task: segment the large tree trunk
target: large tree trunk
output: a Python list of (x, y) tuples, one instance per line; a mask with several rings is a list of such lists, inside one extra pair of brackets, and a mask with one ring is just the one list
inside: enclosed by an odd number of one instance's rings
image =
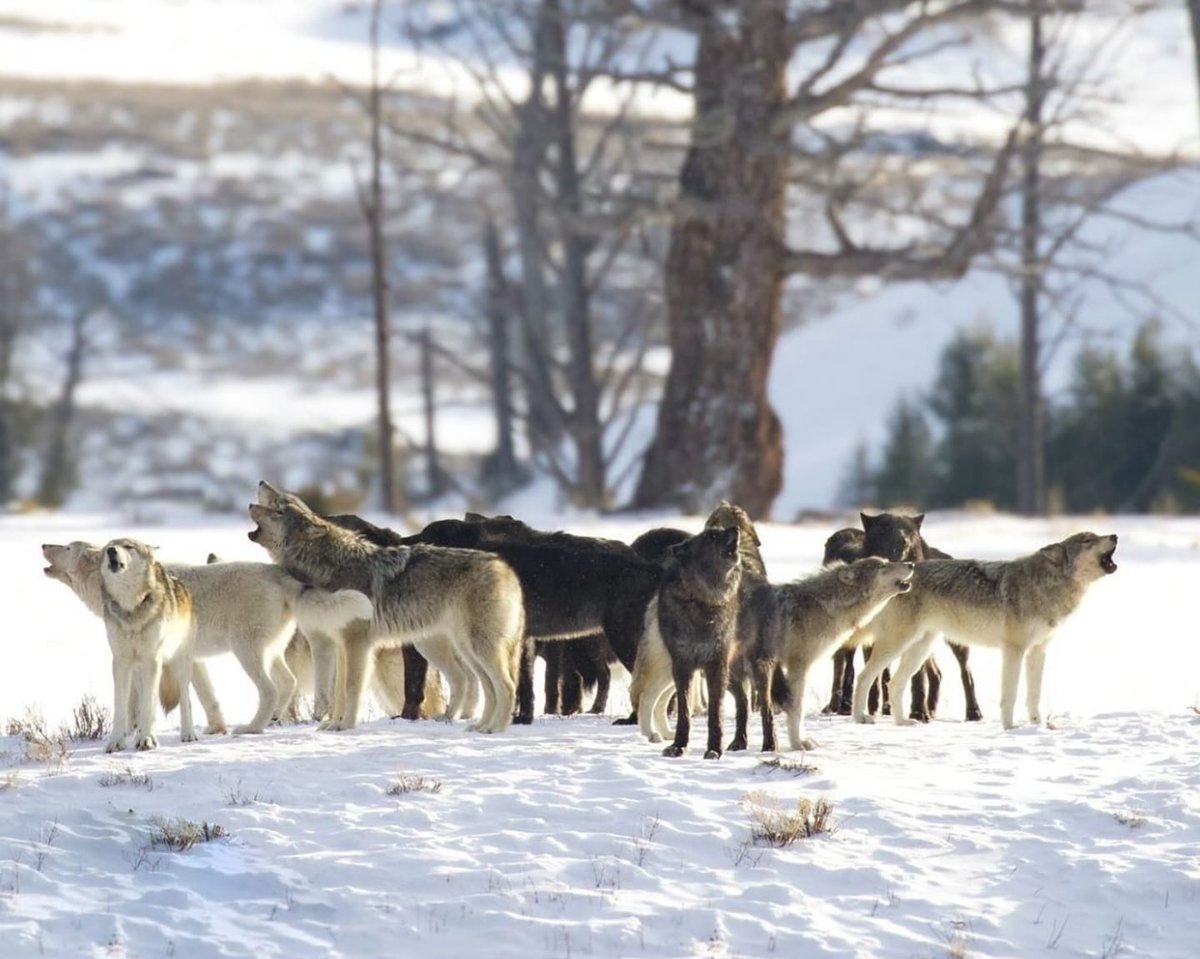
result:
[(88, 313), (80, 308), (73, 319), (71, 344), (67, 358), (67, 368), (59, 400), (50, 419), (46, 449), (38, 491), (38, 501), (47, 506), (61, 506), (73, 481), (73, 471), (68, 466), (67, 448), (69, 435), (76, 408), (75, 397), (83, 376), (83, 365), (87, 344), (85, 329)]
[(1040, 308), (1044, 265), (1039, 246), (1042, 237), (1040, 175), (1043, 144), (1043, 108), (1046, 92), (1044, 69), (1045, 50), (1042, 32), (1042, 0), (1029, 0), (1030, 41), (1026, 95), (1026, 139), (1022, 148), (1023, 164), (1020, 299), (1021, 328), (1020, 349), (1020, 395), (1017, 443), (1017, 510), (1026, 515), (1040, 515), (1045, 512), (1044, 417), (1040, 373)]
[(640, 507), (674, 506), (692, 510), (709, 509), (721, 497), (731, 498), (757, 518), (766, 515), (782, 484), (782, 426), (767, 399), (768, 374), (780, 329), (780, 307), (784, 273), (782, 260), (788, 128), (773, 121), (786, 96), (785, 77), (791, 51), (786, 0), (739, 0), (736, 24), (730, 24), (708, 7), (701, 17), (695, 75), (695, 110), (688, 153), (680, 177), (680, 195), (674, 215), (666, 275), (668, 330), (672, 361), (660, 407), (655, 438), (647, 453), (633, 505)]

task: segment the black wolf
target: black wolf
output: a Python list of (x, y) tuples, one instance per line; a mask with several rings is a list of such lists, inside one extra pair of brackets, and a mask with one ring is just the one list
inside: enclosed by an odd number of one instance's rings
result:
[(708, 735), (705, 759), (716, 759), (722, 755), (722, 700), (729, 681), (729, 663), (735, 652), (738, 614), (738, 591), (741, 579), (740, 531), (734, 528), (710, 528), (671, 549), (672, 555), (656, 597), (658, 628), (670, 657), (677, 701), (675, 740), (663, 750), (666, 756), (680, 756), (686, 751), (690, 734), (690, 705), (687, 696), (695, 670), (703, 669), (708, 687)]

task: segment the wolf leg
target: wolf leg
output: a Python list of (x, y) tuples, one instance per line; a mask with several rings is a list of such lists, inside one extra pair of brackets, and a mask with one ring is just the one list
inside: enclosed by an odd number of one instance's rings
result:
[(748, 723), (749, 701), (746, 691), (746, 672), (745, 665), (739, 660), (730, 671), (730, 677), (728, 687), (734, 699), (735, 705), (735, 734), (728, 747), (729, 751), (742, 751), (748, 749)]
[(1001, 717), (1003, 728), (1010, 729), (1015, 727), (1014, 713), (1022, 661), (1024, 657), (1024, 651), (1021, 645), (1010, 641), (1003, 647), (1002, 658)]
[(969, 664), (969, 655), (970, 651), (969, 646), (953, 643), (948, 644), (958, 663), (965, 701), (965, 717), (967, 721), (982, 721), (983, 715), (978, 702), (974, 679)]
[(670, 757), (680, 757), (686, 752), (690, 736), (691, 705), (689, 701), (689, 695), (693, 670), (672, 662), (672, 671), (677, 701), (676, 714), (676, 729), (672, 744), (664, 748), (663, 755)]
[(705, 669), (708, 692), (708, 711), (707, 720), (708, 726), (707, 747), (704, 755), (704, 759), (719, 759), (723, 753), (722, 742), (723, 709), (724, 693), (729, 684), (729, 671), (723, 654), (719, 663), (711, 663)]
[(1030, 648), (1025, 658), (1026, 682), (1026, 706), (1030, 723), (1039, 724), (1042, 720), (1040, 708), (1041, 694), (1046, 652), (1046, 647), (1043, 643)]
[[(810, 750), (816, 748), (817, 743), (806, 735), (804, 708), (805, 694), (810, 663), (804, 660), (788, 662), (788, 675), (790, 688), (787, 718), (788, 722), (789, 748), (793, 750)], [(861, 683), (865, 670), (858, 676)]]
[(358, 723), (361, 711), (363, 694), (369, 682), (370, 672), (373, 665), (372, 644), (365, 639), (347, 643), (344, 652), (344, 681), (339, 675), (339, 683), (344, 689), (344, 714), (340, 721), (330, 725), (331, 730), (348, 730), (354, 728)]
[(227, 731), (218, 700), (216, 698), (206, 666), (202, 660), (193, 661), (192, 684), (206, 716), (206, 734), (222, 734)]
[(925, 633), (904, 649), (889, 681), (889, 695), (892, 706), (892, 718), (897, 725), (912, 725), (919, 721), (910, 717), (905, 707), (906, 694), (911, 678), (923, 669), (931, 648), (938, 637), (936, 633)]
[(752, 664), (753, 680), (758, 692), (763, 737), (762, 742), (762, 751), (769, 752), (777, 750), (777, 743), (774, 719), (774, 707), (772, 695), (774, 664), (758, 660)]
[[(159, 688), (162, 668), (160, 658), (156, 653), (140, 658), (134, 668), (135, 678), (134, 682), (138, 684), (138, 715), (137, 724), (138, 730), (135, 742), (135, 748), (140, 751), (155, 749), (159, 744), (153, 732), (154, 726), (156, 698), (154, 694)], [(181, 689), (181, 697), (190, 693), (180, 677)]]
[(277, 699), (277, 690), (269, 672), (261, 649), (236, 648), (232, 650), (258, 692), (259, 699), (257, 711), (249, 722), (238, 726), (233, 731), (235, 735), (250, 734), (261, 734), (274, 713)]

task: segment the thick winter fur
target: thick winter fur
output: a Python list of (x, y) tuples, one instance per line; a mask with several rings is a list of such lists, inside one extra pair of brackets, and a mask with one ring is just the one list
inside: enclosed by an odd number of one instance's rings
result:
[(334, 716), (327, 728), (346, 729), (356, 726), (375, 647), (411, 643), (444, 672), (464, 663), (481, 685), (484, 699), (482, 718), (471, 728), (481, 732), (499, 732), (511, 724), (524, 619), (520, 583), (510, 567), (498, 558), (473, 551), (420, 546), (382, 547), (313, 513), (299, 497), (278, 491), (263, 481), (259, 488), (259, 502), (248, 507), (256, 528), (248, 535), (292, 574), (324, 589), (353, 588), (371, 597), (374, 617), (360, 629), (344, 632), (339, 647)]
[[(328, 718), (333, 703), (336, 661), (336, 640), (316, 632), (316, 640), (311, 640), (298, 628), (293, 633), (285, 651), (285, 663), (296, 679), (296, 691), (281, 717), (291, 722), (299, 722), (310, 718), (322, 721)], [(379, 705), (389, 716), (398, 717), (403, 709), (406, 672), (403, 650), (384, 647), (377, 650), (372, 675), (372, 694)], [(444, 714), (446, 709), (439, 672), (428, 672), (424, 702), (427, 711), (418, 718), (430, 718)], [(313, 698), (311, 716), (301, 716), (300, 702), (302, 690), (310, 690)], [(209, 565), (226, 562), (211, 552), (206, 560)], [(358, 618), (370, 618), (370, 610), (363, 616), (362, 598), (357, 607)], [(304, 593), (311, 598), (319, 595), (322, 591), (309, 589)], [(302, 604), (300, 614), (303, 619), (305, 608)]]
[[(922, 561), (930, 559), (951, 559), (950, 555), (929, 545), (921, 533), (924, 514), (907, 515), (884, 512), (873, 515), (860, 513), (864, 534), (861, 548), (862, 556), (875, 556), (894, 561)], [(930, 721), (936, 713), (941, 681), (941, 672), (932, 656), (913, 674), (911, 718), (924, 722)], [(964, 693), (966, 720), (977, 721), (982, 719), (973, 677), (969, 665), (969, 647), (951, 642), (949, 646), (958, 663)]]
[(1031, 723), (1041, 720), (1040, 698), (1046, 648), (1058, 625), (1077, 608), (1089, 585), (1118, 568), (1113, 560), (1117, 536), (1082, 532), (1013, 561), (931, 560), (917, 564), (912, 592), (889, 605), (856, 639), (861, 642), (874, 642), (875, 652), (856, 680), (853, 715), (858, 722), (872, 721), (866, 712), (866, 690), (884, 664), (901, 657), (890, 682), (894, 719), (899, 723), (910, 723), (902, 708), (907, 680), (925, 659), (938, 633), (964, 644), (1000, 647), (1002, 654), (1001, 720), (1006, 729), (1015, 726), (1014, 711), (1022, 662), (1026, 672), (1026, 706)]
[(793, 749), (812, 749), (817, 744), (805, 735), (804, 699), (809, 671), (813, 664), (826, 656), (864, 626), (871, 622), (899, 596), (910, 589), (914, 564), (889, 562), (871, 557), (826, 570), (807, 578), (776, 587), (782, 623), (780, 655), (790, 686), (788, 717), (789, 746)]
[[(310, 588), (271, 563), (222, 563), (199, 566), (171, 563), (165, 568), (188, 589), (192, 600), (195, 630), (191, 679), (208, 717), (208, 733), (224, 732), (225, 726), (202, 659), (232, 651), (260, 694), (258, 708), (250, 722), (236, 728), (237, 733), (260, 733), (271, 719), (284, 716), (296, 690), (296, 681), (283, 656), (297, 625), (313, 636), (336, 636), (356, 622), (371, 618), (371, 606), (364, 594), (351, 590), (332, 592)], [(91, 611), (101, 614), (101, 549), (79, 541), (64, 546), (43, 545), (43, 555), (50, 564), (45, 573), (69, 585)], [(185, 699), (180, 677), (168, 666), (161, 686), (174, 692), (163, 694), (164, 710)]]
[[(153, 732), (155, 714), (154, 705), (164, 662), (172, 662), (182, 690), (189, 689), (194, 631), (191, 597), (187, 589), (154, 558), (152, 548), (130, 538), (110, 540), (101, 550), (101, 608), (111, 652), (114, 688), (113, 729), (105, 751), (112, 752), (123, 748), (130, 733), (135, 732), (135, 745), (138, 750), (156, 749), (158, 742)], [(180, 700), (182, 739), (189, 742), (195, 739), (189, 695)], [(130, 715), (131, 702), (136, 705), (136, 715)]]
[(664, 756), (680, 756), (686, 751), (690, 736), (689, 689), (694, 672), (703, 670), (708, 688), (708, 733), (705, 759), (716, 759), (722, 755), (722, 710), (724, 693), (729, 681), (730, 662), (736, 653), (738, 617), (738, 593), (742, 572), (738, 528), (707, 529), (672, 549), (672, 559), (646, 617), (646, 631), (656, 630), (669, 656), (677, 701), (675, 739), (664, 750)]
[(557, 641), (604, 634), (618, 659), (632, 672), (646, 606), (663, 576), (660, 565), (644, 560), (627, 545), (618, 541), (536, 530), (510, 517), (486, 518), (475, 516), (468, 520), (438, 520), (406, 541), (490, 552), (499, 556), (517, 573), (525, 601), (526, 642), (522, 651), (517, 723), (532, 723), (534, 710), (533, 679), (534, 641)]

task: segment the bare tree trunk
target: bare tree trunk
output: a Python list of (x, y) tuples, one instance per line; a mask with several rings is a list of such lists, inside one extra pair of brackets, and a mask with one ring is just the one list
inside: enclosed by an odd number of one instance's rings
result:
[(425, 444), (428, 495), (432, 498), (439, 496), (444, 490), (444, 475), (440, 466), (436, 434), (435, 401), (435, 386), (433, 368), (432, 332), (427, 328), (420, 334), (420, 370), (423, 401), (426, 439)]
[(573, 404), (570, 416), (571, 433), (577, 456), (577, 478), (576, 499), (580, 506), (601, 507), (606, 505), (605, 467), (599, 409), (599, 389), (593, 363), (593, 349), (586, 265), (588, 240), (579, 232), (583, 208), (574, 138), (572, 97), (567, 75), (566, 31), (560, 0), (546, 0), (545, 7), (550, 26), (549, 59), (555, 88), (554, 135), (557, 157), (557, 213), (564, 254), (562, 285), (563, 310), (570, 355), (570, 386)]
[(708, 509), (721, 497), (730, 497), (758, 518), (767, 514), (782, 485), (782, 429), (767, 397), (768, 373), (780, 327), (780, 309), (784, 270), (782, 256), (788, 127), (774, 122), (786, 98), (785, 81), (790, 53), (787, 0), (741, 0), (737, 5), (739, 23), (731, 28), (709, 7), (695, 6), (702, 11), (694, 80), (695, 112), (689, 149), (682, 169), (666, 270), (666, 293), (672, 361), (658, 415), (655, 438), (647, 453), (633, 505), (640, 507), (679, 506), (693, 510)]
[(555, 398), (551, 365), (553, 353), (549, 331), (549, 299), (543, 267), (544, 254), (539, 219), (541, 206), (539, 172), (547, 150), (547, 113), (543, 90), (549, 56), (548, 46), (553, 25), (544, 4), (535, 23), (529, 96), (519, 109), (517, 131), (513, 151), (513, 195), (521, 270), (523, 336), (522, 341), (524, 376), (527, 397), (529, 441), (535, 451), (557, 444), (562, 434), (562, 415)]
[(497, 432), (497, 444), (489, 465), (488, 476), (497, 491), (503, 491), (516, 482), (518, 476), (513, 435), (513, 412), (509, 358), (509, 318), (507, 286), (503, 270), (499, 238), (494, 222), (489, 217), (485, 232), (485, 253), (488, 280), (487, 291), (487, 312), (491, 360), (492, 390)]
[(1039, 249), (1041, 234), (1041, 164), (1043, 145), (1043, 109), (1046, 93), (1044, 70), (1045, 50), (1042, 32), (1042, 0), (1029, 0), (1030, 43), (1026, 92), (1026, 129), (1022, 151), (1023, 161), (1020, 295), (1021, 332), (1020, 345), (1020, 396), (1017, 449), (1017, 495), (1019, 511), (1026, 515), (1042, 515), (1045, 511), (1044, 442), (1043, 402), (1040, 379), (1040, 304), (1044, 266)]
[(383, 0), (374, 0), (370, 19), (371, 83), (368, 100), (370, 128), (371, 173), (368, 196), (361, 202), (368, 223), (375, 325), (376, 383), (378, 415), (378, 436), (382, 509), (390, 513), (402, 512), (402, 500), (395, 473), (395, 462), (390, 404), (390, 331), (386, 247), (384, 232), (384, 191), (382, 179), (382, 89), (379, 73), (379, 42)]
[(67, 359), (67, 366), (59, 401), (55, 407), (49, 429), (49, 436), (39, 485), (38, 499), (43, 505), (58, 506), (64, 501), (69, 485), (67, 457), (67, 443), (71, 425), (75, 412), (75, 395), (83, 374), (83, 363), (86, 350), (85, 326), (89, 313), (81, 309), (76, 312), (72, 324), (72, 337)]

